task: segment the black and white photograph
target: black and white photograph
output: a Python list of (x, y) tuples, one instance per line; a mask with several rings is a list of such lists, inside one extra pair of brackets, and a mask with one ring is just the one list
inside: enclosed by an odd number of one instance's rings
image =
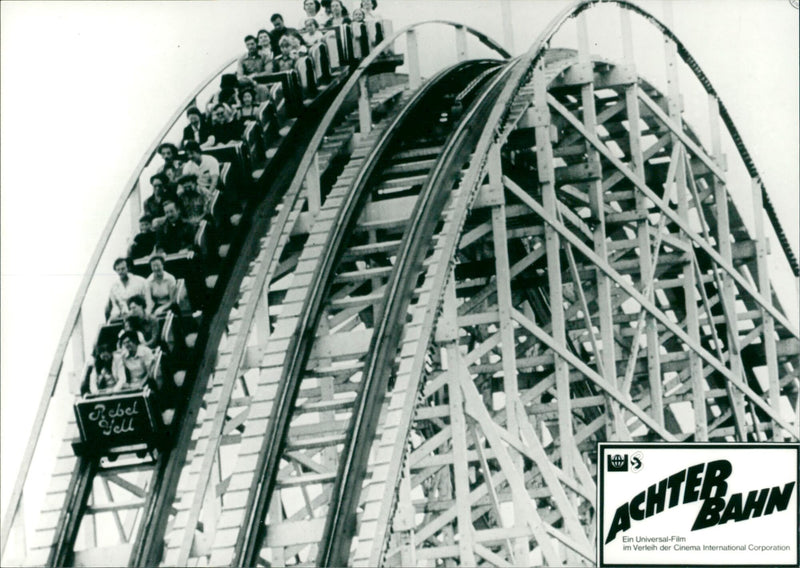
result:
[(0, 14), (0, 566), (384, 567), (493, 566), (740, 566), (797, 567), (800, 557), (800, 8), (795, 0), (398, 0), (2, 1)]

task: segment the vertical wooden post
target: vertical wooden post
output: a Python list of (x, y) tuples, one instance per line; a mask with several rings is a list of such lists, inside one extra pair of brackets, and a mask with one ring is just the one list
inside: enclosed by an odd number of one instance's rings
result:
[(503, 40), (506, 50), (510, 53), (514, 54), (514, 38), (512, 21), (513, 23), (511, 4), (510, 0), (501, 0), (501, 12), (503, 28)]
[[(502, 176), (502, 167), (501, 148), (497, 143), (490, 148), (487, 163), (489, 182), (487, 197), (492, 206), (491, 211), (499, 319), (501, 342), (503, 378), (508, 431), (514, 436), (519, 436), (519, 421), (528, 419), (524, 415), (518, 416), (516, 402), (519, 398), (516, 358), (516, 343), (512, 318), (511, 274), (507, 245), (506, 216), (505, 200)], [(514, 556), (517, 562), (523, 565), (528, 564), (530, 551), (528, 540), (524, 538), (517, 538), (514, 544)], [(514, 523), (519, 526), (524, 520), (523, 504), (514, 502)], [(522, 457), (514, 453), (511, 460), (518, 471), (523, 472)]]
[(456, 56), (458, 61), (465, 61), (467, 58), (467, 45), (466, 28), (463, 26), (457, 26), (455, 29)]
[(371, 132), (372, 122), (370, 100), (369, 91), (367, 81), (367, 76), (363, 75), (358, 79), (359, 95), (358, 103), (359, 119), (359, 130), (362, 137), (367, 135)]
[[(768, 271), (763, 205), (762, 188), (759, 179), (753, 178), (751, 182), (752, 186), (754, 217), (755, 221), (756, 253), (758, 280), (757, 280), (759, 291), (765, 300), (771, 304), (771, 298), (772, 294)], [(775, 329), (774, 320), (767, 310), (762, 308), (763, 337), (768, 378), (768, 391), (770, 404), (777, 412), (780, 408), (780, 393)], [(779, 425), (773, 421), (773, 441), (780, 441), (784, 438)]]
[(320, 168), (319, 167), (319, 153), (316, 152), (306, 175), (305, 181), (307, 193), (308, 207), (309, 211), (313, 216), (319, 212), (321, 205)]
[(406, 46), (407, 54), (406, 54), (409, 73), (409, 89), (413, 91), (420, 87), (421, 81), (419, 53), (416, 31), (411, 29), (406, 32)]
[[(630, 15), (629, 11), (620, 9), (625, 70), (632, 75), (632, 82), (625, 87), (625, 96), (629, 128), (629, 139), (632, 170), (643, 180), (645, 172), (640, 127), (640, 110), (638, 98), (638, 84), (635, 79), (636, 75)], [(651, 415), (660, 425), (664, 426), (663, 394), (660, 355), (660, 344), (657, 332), (657, 322), (649, 313), (644, 319), (647, 350), (647, 363), (649, 387), (651, 399)], [(637, 223), (637, 240), (639, 255), (639, 269), (643, 286), (647, 278), (655, 278), (653, 271), (653, 261), (650, 245), (650, 239), (646, 214), (648, 202), (641, 193), (635, 191), (635, 205), (637, 210), (645, 214)], [(652, 301), (654, 297), (652, 285), (649, 289), (648, 299)]]
[(445, 291), (443, 318), (448, 318), (453, 324), (444, 326), (444, 332), (439, 337), (446, 349), (448, 365), (448, 390), (453, 457), (454, 484), (459, 532), (459, 558), (461, 566), (476, 566), (477, 562), (474, 554), (473, 529), (469, 499), (468, 459), (467, 454), (466, 421), (463, 405), (463, 396), (460, 384), (460, 365), (457, 364), (461, 356), (458, 343), (457, 310), (455, 287), (455, 278), (450, 278)]
[[(558, 202), (555, 189), (555, 168), (550, 128), (551, 122), (547, 96), (547, 76), (541, 61), (534, 72), (533, 87), (533, 111), (532, 116), (534, 121), (537, 165), (544, 209), (554, 218), (558, 217)], [(552, 335), (556, 344), (566, 350), (566, 326), (564, 308), (560, 236), (550, 224), (545, 224), (545, 248), (550, 298)], [(554, 352), (556, 390), (558, 407), (559, 440), (562, 469), (567, 476), (574, 477), (574, 449), (575, 443), (572, 422), (569, 376), (569, 369), (565, 360)]]
[[(729, 359), (729, 367), (734, 374), (746, 381), (743, 371), (741, 359), (739, 355), (739, 333), (736, 315), (736, 288), (730, 276), (725, 271), (721, 271), (721, 282), (720, 299), (726, 319)], [(716, 216), (717, 238), (719, 253), (726, 262), (733, 264), (727, 188), (725, 183), (716, 176), (712, 176), (712, 181), (716, 210)], [(709, 95), (708, 101), (709, 113), (709, 121), (712, 157), (719, 167), (725, 171), (725, 162), (722, 150), (720, 131), (719, 104), (717, 98), (713, 95)], [(734, 405), (738, 407), (743, 406), (743, 396), (737, 391)], [(735, 416), (739, 416), (742, 421), (743, 408), (734, 408)]]
[[(597, 296), (596, 300), (599, 314), (602, 346), (601, 353), (595, 353), (598, 362), (602, 361), (602, 371), (606, 380), (612, 385), (619, 386), (616, 370), (615, 344), (611, 298), (611, 285), (609, 279), (601, 269), (596, 268)], [(593, 68), (590, 55), (587, 17), (585, 11), (577, 17), (578, 43), (578, 67), (583, 79), (581, 95), (583, 122), (586, 129), (593, 136), (597, 134), (596, 113), (593, 80)], [(609, 262), (607, 246), (603, 188), (601, 177), (588, 183), (589, 203), (594, 222), (593, 237), (594, 250), (604, 261)], [(630, 439), (619, 403), (611, 402), (615, 435), (617, 439)], [(590, 143), (585, 143), (587, 162), (595, 172), (601, 172), (601, 164), (598, 153)], [(567, 449), (570, 455), (572, 461), (572, 449)], [(569, 470), (568, 475), (575, 474)]]
[(83, 378), (82, 375), (84, 371), (85, 359), (85, 341), (82, 308), (78, 313), (72, 332), (71, 339), (73, 362), (73, 374), (70, 383), (70, 389), (73, 394), (79, 393), (80, 389), (80, 384)]
[(135, 234), (138, 233), (139, 227), (139, 219), (142, 214), (142, 201), (140, 181), (137, 180), (129, 198), (128, 203), (130, 209), (131, 229), (131, 234)]

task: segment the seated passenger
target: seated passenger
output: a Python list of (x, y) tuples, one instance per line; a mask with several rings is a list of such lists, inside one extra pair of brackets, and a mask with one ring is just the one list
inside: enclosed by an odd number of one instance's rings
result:
[(271, 61), (274, 56), (271, 44), (269, 32), (266, 30), (262, 29), (257, 32), (257, 41), (258, 45), (259, 53), (266, 57), (268, 61)]
[(114, 263), (113, 267), (119, 278), (112, 286), (110, 290), (109, 299), (106, 309), (106, 319), (109, 320), (125, 316), (129, 312), (128, 304), (128, 300), (135, 296), (142, 296), (146, 299), (146, 283), (145, 279), (135, 274), (129, 273), (128, 260), (125, 258), (117, 258)]
[(163, 165), (157, 173), (165, 174), (170, 182), (174, 181), (174, 179), (178, 177), (181, 166), (177, 147), (171, 143), (167, 142), (161, 144), (158, 148), (158, 153), (164, 161)]
[(273, 30), (269, 33), (272, 51), (274, 56), (276, 57), (280, 51), (280, 40), (285, 36), (295, 37), (302, 42), (302, 38), (297, 30), (293, 28), (289, 28), (285, 27), (282, 15), (277, 13), (271, 16), (270, 20), (273, 26)]
[(382, 19), (380, 15), (375, 11), (377, 7), (377, 0), (361, 0), (361, 8), (364, 12), (365, 17), (365, 21), (376, 21)]
[(98, 394), (109, 393), (117, 390), (118, 382), (114, 376), (112, 371), (111, 362), (103, 364), (96, 364), (92, 372), (89, 383), (89, 392), (92, 394)]
[(340, 0), (332, 0), (330, 5), (331, 11), (331, 16), (327, 21), (325, 25), (326, 28), (336, 27), (345, 24), (349, 24), (351, 21), (347, 15), (342, 3)]
[(322, 27), (329, 17), (325, 10), (321, 9), (321, 3), (317, 0), (304, 0), (303, 4), (305, 13), (303, 28), (306, 27), (309, 19), (315, 20), (318, 28)]
[(242, 90), (241, 97), (241, 106), (239, 110), (240, 118), (244, 121), (250, 121), (257, 120), (258, 111), (258, 107), (256, 103), (256, 93), (254, 88), (247, 87)]
[(143, 207), (146, 214), (150, 216), (153, 221), (164, 216), (163, 203), (167, 200), (175, 200), (174, 190), (170, 185), (164, 174), (156, 174), (150, 177), (150, 182), (153, 189), (153, 194), (145, 200)]
[(243, 129), (241, 121), (236, 119), (230, 121), (226, 116), (226, 110), (225, 105), (218, 103), (213, 107), (212, 114), (212, 121), (209, 138), (203, 147), (210, 147), (215, 145), (224, 144), (241, 138)]
[(146, 301), (142, 298), (137, 296), (132, 298), (128, 302), (129, 312), (124, 321), (124, 330), (131, 330), (142, 334), (143, 342), (149, 347), (154, 347), (159, 340), (160, 326), (157, 318), (150, 314), (146, 313)]
[(196, 225), (206, 215), (207, 193), (200, 191), (197, 185), (197, 177), (193, 174), (188, 174), (181, 177), (178, 187), (178, 197), (181, 215), (184, 220), (191, 224)]
[(140, 343), (137, 333), (128, 331), (123, 334), (121, 341), (122, 348), (114, 353), (114, 358), (112, 366), (112, 373), (117, 382), (113, 390), (118, 391), (124, 389), (141, 389), (152, 370), (154, 355), (150, 348)]
[(287, 36), (281, 39), (280, 46), (280, 55), (273, 60), (273, 69), (275, 72), (290, 71), (296, 68), (296, 64), (301, 54), (301, 44), (296, 38)]
[(240, 82), (251, 83), (250, 75), (267, 72), (269, 59), (264, 55), (259, 52), (258, 43), (256, 37), (249, 35), (244, 39), (247, 51), (238, 61), (237, 76)]
[(151, 273), (146, 280), (146, 296), (149, 301), (150, 309), (149, 313), (155, 316), (163, 314), (172, 306), (176, 304), (177, 298), (177, 282), (174, 276), (164, 270), (165, 260), (164, 255), (156, 254), (150, 260)]
[(198, 188), (207, 196), (217, 188), (220, 172), (220, 166), (218, 161), (213, 156), (204, 154), (201, 151), (200, 145), (195, 141), (186, 142), (185, 150), (189, 159), (184, 165), (182, 175), (192, 175), (196, 176)]
[(157, 233), (156, 245), (157, 249), (167, 254), (171, 254), (190, 250), (194, 241), (195, 227), (184, 220), (180, 218), (178, 206), (174, 201), (164, 201), (165, 220), (159, 227)]
[(132, 259), (137, 259), (147, 256), (152, 253), (156, 243), (156, 234), (152, 227), (152, 219), (150, 215), (146, 214), (139, 218), (139, 232), (134, 238), (128, 250), (128, 257)]
[(365, 22), (365, 14), (364, 10), (360, 8), (353, 9), (352, 18), (352, 23), (361, 23)]
[(312, 46), (321, 43), (325, 40), (324, 34), (320, 31), (320, 27), (317, 21), (313, 18), (307, 18), (302, 34), (304, 40), (308, 46)]
[(208, 127), (205, 123), (205, 119), (200, 111), (197, 107), (192, 107), (187, 110), (187, 116), (189, 123), (183, 130), (182, 144), (185, 146), (188, 141), (193, 141), (199, 144), (205, 143), (209, 135)]

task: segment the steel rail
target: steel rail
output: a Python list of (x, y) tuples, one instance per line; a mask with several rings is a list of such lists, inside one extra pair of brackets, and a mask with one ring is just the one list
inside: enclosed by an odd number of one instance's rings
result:
[(482, 121), (490, 112), (501, 85), (514, 66), (508, 64), (490, 83), (460, 122), (433, 167), (415, 205), (409, 226), (404, 235), (379, 313), (383, 314), (373, 334), (364, 367), (361, 388), (358, 393), (335, 483), (317, 559), (317, 566), (347, 566), (356, 513), (371, 443), (374, 438), (385, 393), (389, 387), (391, 362), (395, 357), (405, 319), (403, 315), (407, 310), (423, 258), (430, 244), (430, 239), (449, 195), (449, 191), (458, 180), (461, 171), (482, 131)]
[(11, 495), (0, 538), (0, 556), (5, 553), (5, 549), (15, 515), (20, 503), (24, 486), (39, 439), (50, 401), (55, 391), (66, 351), (82, 311), (83, 302), (109, 240), (126, 205), (136, 189), (141, 174), (152, 159), (161, 143), (189, 107), (195, 102), (198, 95), (227, 68), (236, 63), (237, 57), (228, 61), (195, 88), (169, 120), (156, 137), (154, 142), (145, 153), (126, 184), (127, 189), (121, 193), (104, 228), (101, 233), (82, 280), (77, 290), (58, 344), (31, 430), (35, 434), (29, 438), (15, 485)]
[(253, 483), (245, 514), (244, 528), (239, 534), (234, 553), (234, 566), (254, 566), (257, 561), (264, 535), (264, 518), (272, 496), (291, 418), (301, 380), (301, 375), (312, 345), (323, 302), (344, 241), (369, 194), (366, 190), (387, 151), (396, 138), (396, 133), (411, 115), (426, 101), (432, 90), (454, 73), (475, 62), (465, 62), (444, 70), (420, 88), (383, 133), (353, 181), (352, 188), (338, 211), (331, 233), (320, 256), (322, 260), (315, 268), (311, 278), (310, 291), (304, 302), (298, 317), (298, 324), (286, 350), (286, 361), (282, 370), (274, 405), (277, 410), (270, 418), (255, 470), (259, 472)]

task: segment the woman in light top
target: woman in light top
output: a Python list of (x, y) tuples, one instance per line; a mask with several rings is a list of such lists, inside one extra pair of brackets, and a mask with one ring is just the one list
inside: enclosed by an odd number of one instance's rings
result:
[(341, 25), (350, 23), (350, 18), (346, 14), (342, 2), (339, 0), (332, 0), (330, 5), (331, 9), (331, 18), (326, 22), (325, 27), (336, 27)]
[(151, 314), (156, 315), (164, 313), (172, 305), (176, 302), (177, 284), (175, 277), (164, 270), (165, 259), (164, 256), (158, 254), (151, 257), (150, 262), (151, 272), (146, 281), (146, 293), (150, 301), (149, 303), (152, 307)]
[(305, 14), (303, 20), (304, 24), (310, 18), (315, 20), (320, 27), (325, 23), (329, 16), (327, 15), (325, 10), (322, 9), (321, 3), (317, 0), (304, 0), (303, 5)]
[(361, 8), (364, 12), (364, 17), (365, 21), (372, 21), (381, 19), (380, 15), (375, 11), (377, 7), (377, 0), (361, 0)]

